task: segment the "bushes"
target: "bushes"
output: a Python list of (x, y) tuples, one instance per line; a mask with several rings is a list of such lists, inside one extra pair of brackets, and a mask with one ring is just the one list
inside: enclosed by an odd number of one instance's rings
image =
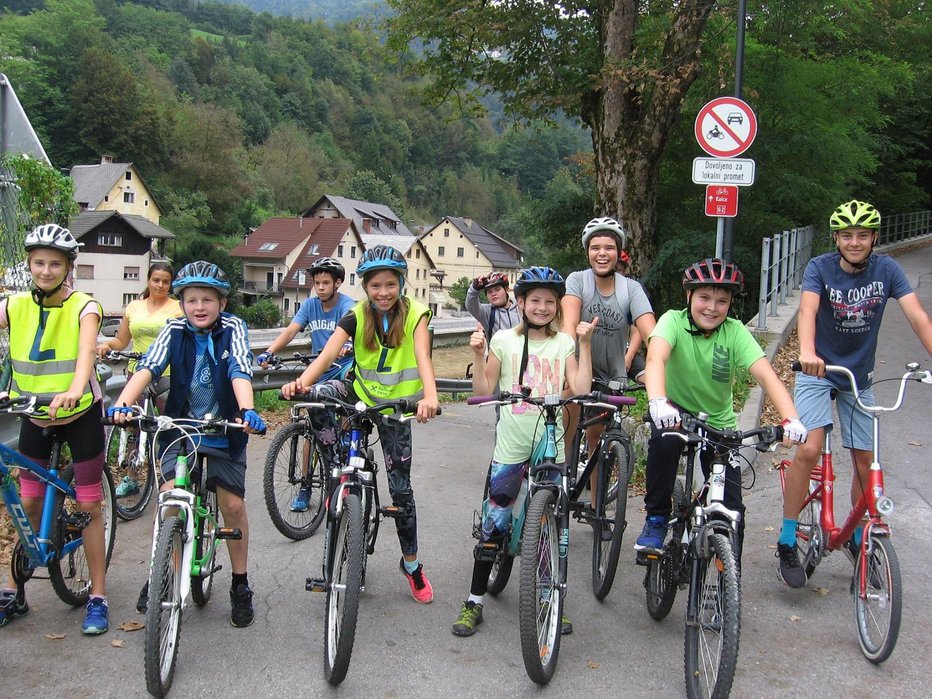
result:
[(280, 309), (271, 299), (261, 299), (251, 306), (241, 308), (238, 315), (245, 321), (250, 328), (272, 328), (281, 326), (282, 317)]

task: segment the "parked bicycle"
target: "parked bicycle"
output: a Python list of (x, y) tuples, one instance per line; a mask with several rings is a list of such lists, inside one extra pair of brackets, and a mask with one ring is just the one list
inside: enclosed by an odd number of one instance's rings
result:
[[(670, 538), (661, 551), (643, 550), (637, 552), (637, 564), (647, 566), (644, 582), (648, 614), (660, 621), (670, 612), (678, 588), (688, 587), (685, 628), (685, 675), (687, 696), (691, 698), (727, 697), (731, 690), (738, 657), (741, 608), (738, 562), (735, 553), (740, 513), (723, 505), (727, 465), (740, 457), (745, 440), (758, 438), (752, 446), (759, 451), (768, 451), (783, 439), (783, 428), (778, 426), (762, 426), (748, 431), (720, 430), (709, 425), (705, 413), (698, 416), (681, 413), (681, 430), (663, 433), (677, 435), (687, 443), (685, 477), (678, 478), (674, 488)], [(694, 489), (695, 456), (705, 444), (714, 450), (708, 473), (701, 486)]]
[[(529, 677), (538, 684), (547, 684), (555, 672), (560, 649), (563, 608), (567, 590), (569, 523), (572, 506), (569, 494), (575, 490), (575, 464), (557, 464), (556, 432), (560, 407), (572, 403), (614, 411), (621, 406), (636, 403), (635, 399), (623, 396), (607, 396), (597, 393), (561, 399), (559, 395), (533, 397), (520, 394), (503, 393), (497, 396), (473, 396), (467, 399), (469, 405), (508, 405), (521, 402), (541, 409), (543, 420), (542, 436), (530, 461), (527, 490), (523, 487), (513, 511), (510, 533), (504, 544), (490, 542), (484, 546), (495, 560), (489, 583), (489, 591), (496, 593), (504, 589), (511, 571), (514, 557), (520, 550), (521, 564), (519, 587), (519, 619), (523, 660)], [(597, 461), (601, 467), (599, 471), (600, 489), (607, 492), (613, 463), (600, 458), (587, 466), (585, 479)], [(484, 503), (479, 525), (484, 517), (488, 503)]]
[[(405, 399), (385, 402), (371, 407), (361, 402), (351, 404), (336, 398), (322, 397), (312, 402), (299, 402), (292, 407), (292, 422), (306, 421), (310, 410), (328, 410), (343, 418), (344, 446), (343, 463), (332, 470), (327, 481), (326, 496), (327, 524), (325, 528), (322, 573), (320, 578), (307, 577), (306, 590), (326, 593), (324, 640), (324, 675), (331, 685), (340, 685), (348, 670), (355, 638), (360, 593), (364, 590), (367, 559), (375, 550), (380, 521), (385, 517), (397, 517), (402, 511), (393, 505), (381, 506), (377, 480), (378, 466), (370, 445), (371, 434), (379, 421), (388, 420), (406, 421), (416, 419), (415, 415), (405, 415), (417, 410), (416, 404)], [(385, 411), (393, 411), (402, 415), (387, 415)]]
[[(156, 476), (154, 462), (150, 459), (149, 438), (147, 433), (136, 430), (118, 429), (108, 425), (105, 456), (116, 486), (116, 514), (125, 521), (130, 521), (138, 518), (146, 508), (156, 488)], [(142, 411), (145, 416), (153, 417), (158, 416), (156, 384), (150, 384), (145, 390), (143, 397)], [(144, 354), (135, 352), (111, 351), (106, 356), (107, 361), (139, 360)]]
[[(34, 576), (36, 569), (47, 568), (52, 587), (62, 601), (74, 607), (85, 605), (90, 597), (91, 581), (81, 532), (91, 521), (91, 513), (79, 511), (76, 499), (73, 467), (63, 453), (63, 441), (57, 428), (50, 429), (52, 449), (48, 468), (41, 466), (0, 442), (0, 493), (18, 535), (18, 541), (12, 553), (11, 566), (16, 593), (3, 595), (0, 602), (4, 614), (0, 616), (0, 627), (14, 617), (29, 613), (25, 595), (25, 583)], [(11, 469), (30, 471), (46, 486), (38, 531), (33, 527), (26, 515)], [(102, 479), (103, 499), (101, 505), (107, 566), (111, 558), (115, 537), (116, 523), (113, 482), (108, 470), (104, 468)], [(38, 407), (48, 405), (49, 401), (40, 401), (34, 395), (0, 399), (0, 411), (28, 416)]]
[[(843, 374), (848, 380), (860, 410), (870, 414), (873, 422), (873, 455), (868, 483), (863, 484), (861, 497), (840, 528), (836, 523), (834, 511), (834, 486), (835, 476), (832, 459), (832, 425), (825, 426), (821, 463), (811, 472), (809, 493), (798, 516), (797, 543), (807, 577), (811, 577), (821, 560), (833, 551), (843, 549), (855, 566), (851, 589), (854, 599), (855, 617), (860, 647), (866, 658), (874, 663), (884, 662), (894, 650), (901, 624), (902, 602), (902, 580), (897, 556), (891, 539), (892, 531), (883, 518), (893, 513), (894, 503), (884, 490), (883, 468), (880, 459), (880, 415), (898, 410), (904, 399), (907, 382), (914, 381), (932, 384), (932, 372), (920, 369), (919, 363), (908, 363), (905, 374), (898, 380), (900, 384), (896, 402), (890, 407), (864, 405), (857, 382), (851, 371), (842, 366), (826, 365), (825, 372)], [(855, 529), (867, 518), (859, 547), (850, 546)], [(786, 470), (792, 462), (784, 459), (780, 465), (781, 487), (785, 486)], [(793, 365), (794, 372), (802, 370), (798, 362)]]
[(157, 515), (154, 523), (152, 553), (148, 587), (149, 594), (146, 618), (144, 659), (147, 689), (153, 696), (164, 697), (171, 687), (177, 660), (183, 612), (189, 592), (196, 606), (203, 607), (209, 600), (215, 575), (222, 567), (216, 563), (217, 542), (221, 539), (241, 539), (241, 530), (221, 527), (216, 493), (207, 488), (209, 457), (198, 451), (202, 437), (219, 435), (230, 429), (242, 429), (243, 424), (215, 418), (198, 419), (143, 415), (136, 406), (137, 415), (126, 423), (135, 425), (150, 436), (150, 457), (154, 462), (160, 434), (175, 429), (181, 434), (170, 443), (159, 445), (158, 449), (167, 449), (178, 443), (181, 449), (175, 466), (174, 487), (159, 493)]

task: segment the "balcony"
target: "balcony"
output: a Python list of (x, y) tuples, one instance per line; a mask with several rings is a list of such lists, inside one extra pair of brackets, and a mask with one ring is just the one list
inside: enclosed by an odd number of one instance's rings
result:
[(281, 282), (255, 281), (245, 281), (242, 288), (243, 294), (254, 295), (261, 295), (268, 294), (277, 295), (282, 294), (281, 286)]

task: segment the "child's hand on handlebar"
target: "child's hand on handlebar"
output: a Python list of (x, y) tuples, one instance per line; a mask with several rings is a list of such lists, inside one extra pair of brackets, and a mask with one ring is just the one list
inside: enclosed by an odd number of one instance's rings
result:
[(439, 408), (439, 401), (435, 398), (430, 399), (424, 398), (417, 402), (417, 421), (420, 423), (425, 423), (436, 416)]
[(105, 359), (112, 350), (108, 343), (103, 343), (98, 345), (96, 349), (96, 354), (99, 359)]
[(256, 357), (256, 364), (263, 368), (267, 368), (270, 360), (274, 358), (274, 354), (270, 352), (263, 352)]
[(784, 432), (783, 444), (788, 447), (794, 444), (801, 444), (807, 441), (808, 431), (798, 418), (788, 418), (783, 420), (782, 425)]
[(106, 410), (106, 418), (109, 423), (117, 425), (126, 424), (133, 415), (134, 411), (132, 407), (123, 405), (124, 406), (112, 406)]
[(299, 378), (282, 386), (281, 392), (286, 400), (291, 400), (296, 395), (301, 394), (301, 395), (305, 394), (309, 391), (309, 387), (304, 386), (300, 378)]
[(259, 414), (253, 409), (242, 409), (239, 414), (236, 420), (244, 425), (244, 431), (248, 434), (262, 433), (266, 431), (266, 424)]
[(823, 379), (825, 375), (825, 363), (823, 359), (814, 354), (807, 354), (800, 353), (798, 361), (801, 366), (802, 372), (808, 375), (816, 376)]
[(668, 428), (673, 428), (680, 420), (680, 414), (677, 408), (664, 397), (660, 397), (649, 400), (649, 410), (650, 416), (658, 430)]

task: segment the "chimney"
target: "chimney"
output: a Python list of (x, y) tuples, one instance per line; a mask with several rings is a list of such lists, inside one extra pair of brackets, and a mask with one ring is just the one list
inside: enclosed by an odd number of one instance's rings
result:
[(364, 232), (368, 234), (369, 233), (371, 232), (371, 223), (372, 223), (371, 219), (367, 218), (363, 219), (363, 226)]
[(473, 219), (469, 217), (464, 217), (463, 219), (465, 224), (467, 228), (471, 228), (473, 224)]
[(104, 154), (102, 155), (101, 156), (101, 164), (112, 164), (113, 162), (113, 156), (111, 155)]

